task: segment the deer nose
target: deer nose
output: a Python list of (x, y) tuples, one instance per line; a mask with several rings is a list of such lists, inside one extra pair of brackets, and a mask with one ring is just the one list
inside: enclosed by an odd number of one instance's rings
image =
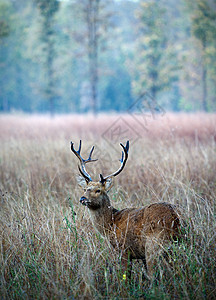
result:
[(80, 199), (80, 203), (84, 205), (86, 205), (86, 202), (89, 200), (84, 196), (83, 195)]

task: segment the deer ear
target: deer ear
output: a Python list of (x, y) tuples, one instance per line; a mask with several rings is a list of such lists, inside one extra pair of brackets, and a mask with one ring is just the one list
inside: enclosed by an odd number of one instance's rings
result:
[(85, 178), (82, 177), (82, 176), (78, 176), (76, 177), (78, 185), (83, 188), (87, 186), (87, 182), (86, 182)]
[(104, 186), (105, 184), (105, 190), (108, 192), (112, 187), (114, 182), (113, 177), (108, 177), (110, 178), (106, 179)]

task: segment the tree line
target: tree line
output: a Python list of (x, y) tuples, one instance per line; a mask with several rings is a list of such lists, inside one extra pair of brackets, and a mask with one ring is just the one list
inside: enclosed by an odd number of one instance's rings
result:
[(164, 109), (176, 111), (192, 111), (197, 110), (216, 111), (216, 0), (180, 0), (176, 2), (169, 0), (142, 0), (138, 1), (92, 0), (72, 0), (68, 1), (46, 0), (17, 1), (7, 0), (0, 0), (0, 111), (5, 112), (15, 111), (60, 113), (73, 112), (79, 113), (88, 112), (110, 111), (125, 112), (137, 98), (146, 93)]

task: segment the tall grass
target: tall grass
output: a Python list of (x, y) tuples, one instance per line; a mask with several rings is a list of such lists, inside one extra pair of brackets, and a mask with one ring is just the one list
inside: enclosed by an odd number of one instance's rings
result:
[[(99, 116), (96, 120), (90, 116), (67, 116), (50, 119), (46, 117), (0, 116), (0, 190), (0, 294), (3, 299), (56, 298), (133, 299), (137, 298), (154, 299), (214, 299), (216, 283), (216, 199), (216, 115), (168, 115), (149, 120), (145, 129), (133, 117), (121, 116), (139, 134), (139, 138), (132, 143), (126, 168), (116, 179), (115, 185), (110, 194), (113, 206), (117, 208), (143, 206), (156, 201), (166, 201), (178, 205), (187, 219), (192, 220), (193, 228), (189, 231), (187, 241), (173, 247), (173, 258), (174, 264), (172, 269), (161, 270), (162, 275), (159, 281), (151, 283), (143, 277), (143, 266), (138, 260), (133, 267), (132, 283), (123, 280), (118, 256), (108, 243), (93, 229), (87, 209), (79, 204), (79, 199), (82, 193), (76, 184), (77, 162), (70, 150), (70, 139), (78, 145), (79, 138), (83, 138), (83, 153), (88, 153), (91, 145), (96, 144), (95, 157), (100, 157), (98, 162), (88, 166), (89, 171), (96, 180), (100, 171), (105, 175), (116, 169), (121, 149), (117, 146), (118, 153), (112, 146), (111, 141), (106, 141), (103, 134), (120, 116)], [(126, 141), (126, 136), (120, 135), (116, 144)]]

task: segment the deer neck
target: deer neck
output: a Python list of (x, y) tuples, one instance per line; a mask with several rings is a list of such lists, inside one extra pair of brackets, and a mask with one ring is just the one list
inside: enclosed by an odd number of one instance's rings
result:
[(103, 197), (103, 202), (102, 200), (103, 205), (99, 208), (95, 210), (90, 210), (91, 218), (95, 227), (102, 235), (106, 235), (106, 233), (110, 231), (110, 227), (112, 226), (113, 212), (113, 208), (111, 205), (109, 198), (107, 194), (104, 194)]

